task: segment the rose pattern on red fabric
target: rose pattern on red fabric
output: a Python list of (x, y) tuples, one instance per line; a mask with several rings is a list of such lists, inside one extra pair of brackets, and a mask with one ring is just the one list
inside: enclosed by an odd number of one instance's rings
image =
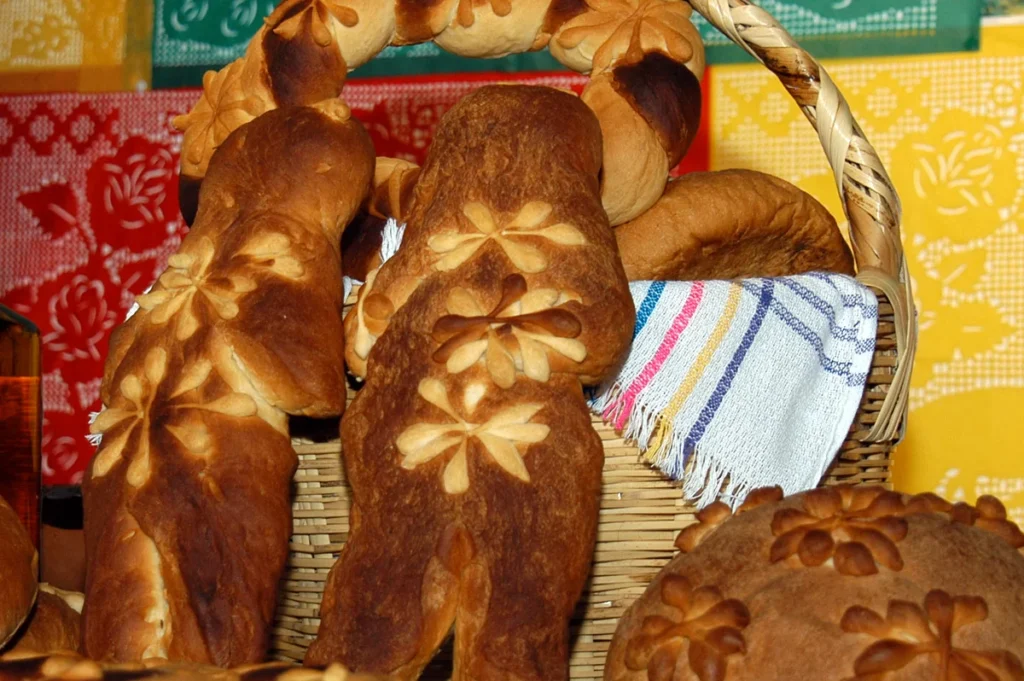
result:
[(123, 142), (114, 154), (97, 159), (87, 171), (87, 194), (90, 198), (90, 222), (96, 230), (112, 231), (123, 230), (128, 234), (105, 236), (105, 243), (130, 243), (135, 250), (146, 250), (156, 248), (179, 229), (176, 167), (178, 158), (167, 145), (155, 143), (142, 136), (132, 136)]
[[(175, 115), (188, 111), (200, 95), (197, 89), (138, 93), (0, 96), (0, 221), (0, 301), (36, 322), (43, 337), (43, 386), (44, 420), (42, 475), (45, 485), (78, 484), (95, 449), (87, 439), (90, 413), (100, 410), (99, 388), (110, 332), (165, 267), (167, 258), (176, 251), (186, 231), (177, 207), (177, 170), (180, 135), (170, 124)], [(576, 74), (507, 74), (503, 73), (374, 80), (346, 84), (345, 96), (355, 116), (368, 128), (379, 154), (423, 164), (435, 129), (443, 114), (466, 94), (487, 83), (515, 81), (552, 86), (581, 92), (588, 79)], [(673, 173), (708, 169), (703, 127), (693, 151)]]

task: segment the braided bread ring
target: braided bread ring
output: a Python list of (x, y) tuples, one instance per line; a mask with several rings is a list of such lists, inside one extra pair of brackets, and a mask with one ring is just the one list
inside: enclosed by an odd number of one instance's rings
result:
[(471, 57), (496, 57), (549, 47), (553, 56), (568, 67), (592, 77), (581, 97), (597, 115), (603, 135), (602, 201), (613, 227), (646, 212), (662, 194), (671, 168), (682, 158), (694, 138), (700, 115), (700, 83), (705, 63), (701, 38), (690, 20), (691, 6), (681, 0), (394, 0), (286, 0), (269, 16), (243, 56), (220, 70), (205, 74), (203, 98), (189, 113), (176, 118), (173, 125), (184, 132), (181, 167), (183, 214), (191, 222), (197, 190), (213, 152), (233, 130), (269, 109), (293, 105), (310, 105), (340, 95), (348, 72), (369, 61), (387, 45), (405, 45), (432, 41), (454, 54)]

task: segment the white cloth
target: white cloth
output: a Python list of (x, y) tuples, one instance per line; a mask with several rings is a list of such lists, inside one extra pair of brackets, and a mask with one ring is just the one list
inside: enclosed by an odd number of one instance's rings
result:
[(593, 409), (635, 441), (647, 459), (673, 479), (682, 480), (684, 496), (703, 507), (720, 498), (733, 505), (758, 486), (780, 485), (788, 494), (816, 487), (845, 438), (858, 408), (873, 356), (877, 323), (877, 298), (865, 287), (847, 276), (816, 273), (782, 278), (692, 282), (633, 282), (630, 286), (638, 313), (633, 346), (618, 375), (599, 389), (591, 402)]

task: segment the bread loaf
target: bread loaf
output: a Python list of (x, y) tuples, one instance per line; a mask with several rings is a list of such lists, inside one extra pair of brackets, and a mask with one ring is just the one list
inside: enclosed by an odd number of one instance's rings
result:
[(103, 439), (83, 482), (87, 563), (84, 652), (100, 660), (135, 661), (153, 657), (226, 666), (262, 660), (265, 652), (290, 533), (290, 483), (297, 461), (288, 436), (288, 415), (335, 416), (343, 411), (345, 383), (342, 348), (340, 235), (370, 190), (374, 150), (367, 134), (337, 99), (316, 107), (287, 108), (268, 112), (232, 133), (213, 156), (202, 187), (196, 223), (152, 290), (138, 300), (141, 310), (113, 333), (101, 393), (105, 408), (92, 427)]
[(821, 488), (783, 499), (779, 488), (753, 492), (734, 515), (721, 502), (702, 511), (697, 524), (685, 529), (676, 543), (683, 552), (671, 561), (619, 621), (605, 668), (605, 681), (761, 681), (772, 679), (919, 681), (1015, 681), (1024, 677), (1024, 556), (1019, 552), (1024, 536), (995, 498), (982, 497), (975, 506), (951, 504), (931, 494), (909, 496), (874, 487)]
[(24, 623), (35, 601), (38, 587), (38, 555), (30, 539), (17, 514), (4, 499), (0, 497), (0, 577), (0, 650)]
[(190, 113), (173, 121), (183, 133), (181, 205), (187, 220), (193, 211), (193, 196), (214, 150), (231, 131), (268, 109), (286, 105), (310, 104), (340, 94), (346, 73), (372, 58), (387, 45), (404, 45), (430, 41), (459, 56), (496, 57), (549, 47), (553, 56), (579, 72), (592, 74), (593, 80), (582, 97), (596, 112), (604, 135), (602, 200), (613, 226), (642, 214), (662, 194), (669, 172), (689, 147), (699, 122), (704, 53), (700, 36), (690, 19), (692, 8), (681, 0), (528, 0), (481, 2), (465, 0), (284, 0), (253, 39), (243, 58), (204, 78), (204, 97)]
[(629, 280), (673, 280), (686, 281), (795, 275), (815, 270), (854, 274), (852, 255), (833, 217), (818, 201), (792, 184), (767, 174), (745, 170), (727, 170), (715, 172), (687, 174), (669, 183), (665, 193), (649, 211), (616, 229), (616, 241)]
[(601, 380), (617, 364), (630, 341), (635, 313), (599, 194), (600, 128), (595, 116), (574, 96), (553, 89), (523, 86), (490, 86), (469, 95), (444, 116), (416, 187), (402, 249), (368, 279), (345, 323), (350, 366), (365, 367), (366, 382), (342, 420), (343, 456), (353, 498), (351, 534), (326, 584), (319, 633), (305, 660), (315, 666), (337, 661), (356, 671), (415, 679), (454, 625), (456, 678), (557, 680), (568, 675), (568, 621), (589, 570), (595, 535), (603, 452), (580, 387)]
[(381, 265), (380, 253), (383, 229), (388, 218), (393, 218), (401, 224), (405, 222), (408, 208), (420, 169), (413, 163), (399, 159), (378, 157), (376, 161), (374, 185), (363, 208), (345, 231), (342, 246), (342, 255), (345, 274), (358, 281), (364, 281), (370, 272)]
[(26, 652), (47, 653), (55, 651), (71, 651), (78, 650), (81, 638), (80, 617), (83, 604), (83, 597), (81, 593), (64, 591), (46, 584), (41, 584), (36, 604), (26, 625), (17, 636), (11, 648), (11, 652)]

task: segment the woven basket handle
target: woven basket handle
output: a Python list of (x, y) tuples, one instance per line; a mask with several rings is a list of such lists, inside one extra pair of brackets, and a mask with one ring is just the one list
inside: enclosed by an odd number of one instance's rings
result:
[(832, 169), (850, 226), (850, 236), (861, 282), (883, 294), (892, 305), (897, 346), (897, 362), (890, 387), (874, 425), (865, 438), (871, 442), (891, 441), (901, 437), (907, 411), (910, 375), (916, 348), (916, 317), (907, 267), (900, 236), (901, 208), (897, 193), (877, 154), (853, 118), (848, 104), (825, 70), (768, 12), (746, 0), (689, 0), (690, 4), (713, 25), (775, 73), (817, 131)]

